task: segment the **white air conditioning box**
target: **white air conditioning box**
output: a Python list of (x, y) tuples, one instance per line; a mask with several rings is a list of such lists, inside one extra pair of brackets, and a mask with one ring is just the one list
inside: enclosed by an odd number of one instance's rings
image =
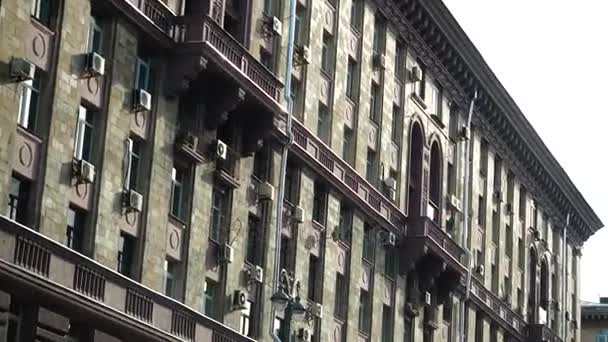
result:
[(416, 66), (414, 66), (411, 70), (411, 78), (412, 82), (417, 82), (421, 81), (423, 77), (423, 73), (421, 68)]
[(373, 58), (374, 66), (377, 68), (381, 69), (385, 69), (386, 67), (386, 56), (383, 54), (375, 54)]
[(136, 112), (148, 111), (151, 110), (152, 102), (152, 98), (150, 93), (143, 89), (136, 89), (134, 93), (134, 97), (133, 110)]
[(304, 209), (300, 206), (295, 206), (293, 209), (292, 214), (292, 218), (296, 223), (300, 224), (304, 222)]
[(427, 291), (427, 292), (424, 293), (424, 302), (425, 306), (430, 306), (432, 303), (432, 298), (431, 293)]
[(233, 296), (233, 309), (236, 310), (241, 310), (246, 309), (246, 305), (248, 300), (248, 295), (246, 291), (242, 290), (235, 290)]
[(105, 72), (105, 60), (102, 56), (95, 52), (90, 52), (86, 57), (85, 74), (91, 77), (99, 76), (103, 76)]
[(232, 247), (228, 244), (224, 244), (220, 249), (220, 261), (230, 263), (232, 263), (234, 259), (234, 251)]
[(310, 64), (311, 60), (311, 51), (309, 47), (307, 46), (303, 46), (302, 49), (302, 59), (305, 64)]
[(391, 189), (395, 190), (397, 187), (397, 181), (395, 178), (391, 177), (388, 177), (384, 179), (384, 184), (390, 189)]
[(312, 306), (311, 311), (315, 318), (323, 318), (323, 305), (319, 303), (313, 303)]
[(282, 34), (282, 22), (279, 18), (275, 16), (276, 17), (272, 17), (272, 32), (274, 35), (281, 36)]
[(463, 211), (462, 210), (462, 205), (461, 201), (457, 196), (453, 195), (449, 195), (449, 202), (450, 206), (459, 212)]
[(305, 328), (300, 328), (297, 333), (297, 340), (300, 342), (309, 342), (311, 337), (310, 336), (310, 332)]
[(226, 160), (227, 156), (227, 146), (225, 143), (218, 139), (216, 145), (215, 153), (217, 158), (222, 160)]
[(273, 201), (274, 199), (274, 192), (275, 188), (267, 182), (260, 182), (256, 187), (256, 192), (259, 200), (262, 201)]
[(93, 183), (95, 179), (95, 167), (90, 163), (84, 160), (80, 160), (79, 162), (78, 175), (79, 179), (87, 183)]
[(143, 196), (134, 190), (129, 190), (128, 194), (127, 203), (128, 208), (138, 212), (141, 212), (143, 209)]

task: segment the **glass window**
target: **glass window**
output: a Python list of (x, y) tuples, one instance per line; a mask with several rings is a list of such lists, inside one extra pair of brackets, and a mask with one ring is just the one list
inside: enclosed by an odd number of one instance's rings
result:
[(22, 224), (27, 224), (28, 216), (28, 207), (30, 183), (13, 176), (10, 183), (8, 206), (7, 211), (7, 215), (10, 219)]
[(174, 166), (172, 170), (172, 180), (171, 203), (171, 214), (180, 219), (185, 220), (186, 208), (184, 188), (186, 184), (185, 185), (186, 173), (187, 171), (180, 168)]
[(361, 25), (361, 16), (363, 0), (352, 0), (351, 2), (350, 21), (350, 25), (357, 30), (359, 30)]
[(272, 72), (274, 72), (274, 61), (272, 53), (263, 48), (261, 48), (260, 53), (260, 61), (266, 68)]
[(377, 54), (383, 53), (384, 46), (384, 42), (386, 30), (384, 19), (376, 15), (374, 23), (373, 40), (373, 44), (372, 48), (374, 53)]
[(351, 59), (349, 57), (347, 70), (346, 87), (346, 95), (351, 99), (353, 99), (355, 95), (356, 90), (355, 85), (355, 76), (357, 67), (357, 63)]
[(390, 306), (384, 305), (383, 304), (382, 315), (382, 342), (389, 342), (393, 341), (393, 329), (392, 310)]
[(340, 273), (336, 273), (336, 281), (335, 312), (335, 316), (340, 319), (345, 319), (347, 314), (348, 306), (348, 281), (345, 275)]
[(318, 258), (311, 254), (309, 257), (309, 263), (308, 284), (308, 299), (314, 302), (318, 303), (320, 300), (320, 290), (318, 287), (318, 279), (323, 273), (323, 272), (319, 264), (319, 258)]
[(340, 210), (339, 223), (338, 230), (334, 233), (332, 233), (332, 237), (336, 240), (342, 241), (349, 244), (352, 236), (353, 209), (353, 208), (343, 202), (340, 205)]
[(359, 330), (367, 334), (369, 334), (371, 326), (371, 317), (372, 313), (371, 306), (371, 297), (368, 292), (362, 289), (360, 290), (359, 307), (359, 317), (358, 322)]
[(86, 212), (79, 209), (74, 208), (70, 206), (68, 209), (67, 221), (66, 234), (66, 246), (78, 252), (82, 253), (83, 249), (84, 235), (86, 219)]
[(372, 226), (366, 222), (364, 226), (363, 247), (362, 256), (365, 260), (372, 262), (374, 261), (375, 242), (374, 235), (374, 231)]
[(320, 139), (328, 145), (330, 140), (331, 124), (331, 119), (330, 115), (329, 110), (324, 104), (319, 103), (318, 117), (318, 121), (317, 134)]
[(246, 261), (252, 264), (256, 265), (260, 264), (257, 262), (258, 256), (258, 247), (261, 242), (261, 231), (259, 226), (260, 222), (258, 218), (253, 215), (249, 215), (248, 222), (248, 231), (247, 242), (246, 257)]
[(212, 196), (211, 228), (209, 238), (214, 241), (219, 242), (221, 233), (227, 213), (227, 193), (225, 189), (218, 188), (214, 188)]
[(18, 124), (23, 127), (31, 130), (35, 130), (36, 121), (39, 110), (39, 102), (41, 87), (41, 75), (37, 68), (34, 68), (34, 73), (30, 75), (33, 79), (21, 82), (19, 86), (20, 92), (19, 97)]
[(89, 23), (89, 27), (87, 47), (87, 52), (95, 52), (101, 54), (102, 50), (103, 36), (103, 31), (100, 25), (98, 20), (94, 17), (90, 17)]
[(372, 82), (372, 84), (370, 94), (370, 102), (369, 117), (373, 122), (378, 123), (379, 119), (379, 114), (378, 116), (379, 108), (380, 104), (381, 106), (380, 95), (380, 90), (378, 85), (374, 82)]
[(119, 243), (118, 260), (118, 272), (128, 277), (133, 277), (132, 271), (133, 273), (132, 265), (134, 261), (135, 245), (135, 237), (129, 235), (121, 231)]
[(128, 176), (128, 189), (138, 190), (140, 174), (139, 176), (140, 169), (140, 165), (142, 156), (142, 142), (138, 140), (133, 138), (129, 138), (128, 143), (129, 144), (128, 148), (129, 157), (130, 159)]
[(384, 272), (386, 276), (392, 279), (395, 279), (397, 274), (397, 265), (398, 260), (397, 249), (393, 248), (388, 248), (390, 249), (385, 249), (385, 257)]
[(217, 320), (219, 317), (219, 312), (218, 308), (219, 300), (219, 285), (217, 282), (207, 279), (204, 285), (204, 314), (209, 317)]
[(442, 119), (442, 93), (441, 89), (438, 85), (433, 82), (429, 82), (430, 87), (429, 102), (429, 110), (431, 114), (435, 114), (439, 119)]
[(366, 164), (366, 180), (372, 184), (374, 186), (378, 185), (377, 184), (377, 153), (371, 149), (368, 149)]
[(296, 11), (295, 30), (295, 35), (294, 40), (295, 44), (299, 46), (303, 46), (305, 42), (306, 26), (305, 28), (306, 22), (306, 8), (301, 6), (298, 3)]
[(344, 127), (343, 136), (343, 145), (342, 158), (348, 163), (352, 166), (353, 162), (354, 147), (354, 143), (353, 130), (347, 127)]
[(401, 125), (401, 119), (402, 121), (400, 108), (396, 106), (393, 106), (392, 118), (391, 137), (392, 141), (397, 143), (400, 141), (400, 137), (402, 132), (400, 129)]
[(417, 82), (417, 85), (415, 91), (416, 95), (418, 95), (421, 99), (425, 99), (426, 87), (426, 69), (423, 64), (419, 61), (417, 61), (417, 65), (416, 66), (421, 70), (422, 74), (422, 78), (421, 80)]
[(519, 215), (521, 220), (524, 220), (526, 216), (526, 199), (527, 193), (526, 189), (522, 186), (520, 186), (519, 208)]
[(454, 141), (458, 141), (459, 137), (459, 131), (460, 127), (458, 125), (459, 116), (458, 111), (455, 106), (451, 106), (449, 112), (449, 134), (450, 138)]
[(286, 171), (285, 180), (285, 192), (286, 200), (293, 204), (298, 204), (299, 186), (299, 171), (295, 164), (288, 162)]
[(326, 212), (327, 194), (327, 190), (323, 185), (316, 181), (314, 187), (313, 210), (313, 220), (322, 225), (325, 226), (326, 222)]
[(321, 66), (321, 70), (327, 73), (331, 73), (331, 57), (332, 37), (328, 33), (324, 32), (323, 35), (322, 45)]
[(79, 108), (77, 128), (75, 137), (74, 156), (75, 160), (84, 160), (90, 163), (93, 163), (94, 130), (95, 126), (94, 118), (95, 116), (93, 112), (81, 105)]
[(44, 25), (48, 27), (50, 26), (52, 15), (52, 6), (53, 0), (33, 0), (32, 2), (31, 15)]
[(483, 196), (479, 196), (478, 199), (478, 209), (477, 214), (478, 214), (477, 218), (478, 224), (480, 227), (485, 229), (486, 219), (486, 205), (485, 200)]
[(268, 15), (269, 16), (273, 16), (274, 12), (274, 0), (264, 0), (264, 5), (263, 10), (264, 14)]
[(178, 263), (170, 259), (166, 259), (164, 264), (165, 280), (165, 295), (172, 298), (176, 299), (177, 295), (177, 284)]
[(240, 333), (245, 336), (250, 336), (251, 331), (250, 327), (251, 311), (252, 303), (249, 301), (247, 301), (244, 308), (240, 311), (241, 316), (240, 323)]

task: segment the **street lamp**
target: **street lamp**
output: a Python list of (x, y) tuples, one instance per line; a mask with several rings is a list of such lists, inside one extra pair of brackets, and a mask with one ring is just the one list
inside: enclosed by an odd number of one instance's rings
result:
[(286, 325), (285, 330), (288, 334), (287, 341), (289, 341), (291, 333), (291, 322), (301, 322), (308, 318), (308, 309), (303, 304), (299, 295), (300, 286), (300, 282), (292, 276), (284, 269), (281, 269), (278, 285), (278, 290), (270, 298), (274, 309), (278, 312), (285, 312), (284, 321)]

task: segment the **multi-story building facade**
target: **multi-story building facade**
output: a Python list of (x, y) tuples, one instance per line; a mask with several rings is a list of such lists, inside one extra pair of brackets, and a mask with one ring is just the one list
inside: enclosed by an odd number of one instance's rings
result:
[(608, 341), (608, 297), (600, 297), (599, 303), (581, 301), (581, 341), (586, 341), (603, 342)]
[[(282, 147), (290, 141), (286, 130), (287, 104), (282, 98), (288, 41), (289, 2), (285, 0), (0, 0), (0, 206), (6, 210), (0, 220), (0, 341), (122, 341), (271, 341), (270, 330), (275, 329), (280, 337), (318, 341), (458, 341), (580, 341), (578, 300), (581, 244), (603, 226), (440, 0), (297, 0), (294, 64), (290, 89), (294, 120), (282, 204), (278, 199)], [(273, 269), (287, 269), (299, 283), (299, 296), (307, 308), (305, 323), (287, 324), (285, 313), (272, 311)], [(471, 130), (466, 128), (468, 109), (476, 91)], [(274, 261), (277, 228), (281, 235), (279, 266)], [(470, 164), (470, 178), (465, 180), (465, 162)], [(277, 225), (279, 207), (285, 215)], [(470, 225), (462, 224), (467, 211)]]

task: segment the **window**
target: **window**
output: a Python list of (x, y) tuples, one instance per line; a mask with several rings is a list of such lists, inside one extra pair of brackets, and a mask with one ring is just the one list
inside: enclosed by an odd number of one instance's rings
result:
[(319, 103), (318, 117), (318, 121), (317, 134), (320, 139), (328, 145), (330, 141), (331, 123), (331, 119), (330, 115), (329, 110), (326, 106), (321, 103)]
[(447, 187), (448, 193), (452, 195), (456, 195), (456, 183), (457, 185), (456, 176), (456, 171), (453, 164), (450, 162), (448, 162), (447, 169)]
[(374, 21), (373, 42), (373, 46), (372, 46), (374, 54), (380, 54), (384, 52), (384, 43), (386, 30), (385, 23), (384, 19), (377, 15)]
[(184, 187), (187, 186), (186, 182), (186, 178), (187, 170), (182, 169), (176, 166), (174, 166), (172, 170), (172, 179), (171, 202), (171, 214), (181, 220), (186, 220), (187, 205), (186, 202), (186, 196)]
[(254, 265), (258, 265), (258, 257), (259, 253), (258, 251), (258, 247), (261, 242), (261, 237), (260, 220), (253, 215), (249, 215), (248, 222), (248, 231), (247, 242), (246, 257), (246, 261)]
[(70, 206), (68, 209), (67, 221), (66, 234), (66, 246), (71, 249), (81, 253), (83, 252), (86, 218), (86, 212), (84, 211)]
[(387, 248), (389, 249), (385, 249), (385, 255), (384, 272), (386, 276), (392, 279), (395, 279), (397, 274), (398, 258), (397, 249), (393, 248)]
[(209, 235), (210, 239), (216, 242), (220, 242), (221, 235), (222, 229), (226, 219), (227, 214), (228, 194), (225, 189), (217, 187), (213, 189), (212, 198), (211, 225)]
[(525, 256), (525, 248), (523, 240), (524, 239), (520, 236), (518, 239), (518, 260), (519, 268), (523, 270), (524, 266)]
[(290, 95), (292, 103), (292, 108), (293, 112), (297, 119), (303, 120), (302, 99), (303, 101), (302, 92), (302, 85), (300, 81), (296, 78), (292, 76), (291, 88)]
[(87, 52), (95, 52), (101, 54), (102, 50), (103, 38), (103, 32), (102, 28), (99, 23), (99, 20), (94, 17), (90, 17), (89, 22), (89, 26), (87, 48)]
[(7, 215), (10, 219), (22, 224), (26, 224), (29, 217), (28, 209), (29, 207), (29, 201), (30, 183), (15, 176), (13, 176), (10, 182), (8, 206), (7, 211)]
[(141, 89), (145, 90), (151, 94), (152, 83), (151, 76), (151, 71), (149, 63), (144, 60), (140, 58), (137, 58), (136, 65), (135, 89)]
[(378, 123), (379, 119), (379, 115), (378, 114), (380, 105), (381, 105), (379, 85), (374, 82), (372, 82), (370, 94), (370, 103), (369, 116), (370, 120), (376, 123)]
[(78, 112), (78, 120), (75, 139), (74, 152), (74, 158), (77, 160), (84, 160), (93, 164), (94, 129), (95, 125), (94, 118), (94, 113), (81, 105)]
[(308, 299), (319, 304), (320, 300), (320, 295), (322, 290), (319, 287), (319, 280), (323, 273), (319, 258), (318, 258), (311, 254), (309, 257), (309, 262), (308, 285)]
[(442, 118), (442, 92), (440, 87), (434, 82), (429, 82), (430, 90), (429, 99), (429, 112), (436, 115), (441, 121)]
[(273, 56), (271, 52), (263, 48), (261, 48), (260, 53), (260, 61), (266, 68), (272, 72), (274, 72), (274, 61)]
[(206, 279), (204, 286), (204, 314), (209, 317), (218, 321), (219, 317), (219, 312), (218, 308), (219, 302), (219, 284), (212, 280)]
[(294, 43), (299, 46), (303, 46), (305, 37), (306, 29), (305, 24), (306, 26), (306, 8), (302, 7), (298, 2), (296, 10), (295, 27), (295, 31)]
[(287, 201), (293, 204), (298, 204), (299, 184), (299, 171), (296, 165), (288, 161), (285, 178), (285, 196)]
[(359, 330), (369, 335), (371, 326), (371, 317), (372, 313), (371, 306), (371, 297), (368, 291), (362, 289), (360, 290), (359, 307), (359, 317), (358, 324)]
[(129, 138), (127, 142), (128, 154), (129, 159), (128, 168), (127, 180), (128, 180), (127, 188), (133, 190), (138, 190), (139, 186), (139, 180), (140, 176), (139, 174), (142, 155), (143, 149), (143, 143), (138, 140), (133, 138)]
[(263, 148), (254, 154), (254, 159), (253, 176), (259, 180), (266, 181), (269, 177), (269, 173), (270, 169), (268, 164), (270, 159), (269, 152), (268, 148)]
[(348, 281), (345, 275), (337, 272), (336, 277), (336, 281), (335, 304), (335, 316), (340, 319), (344, 320), (346, 317), (348, 309)]
[(39, 101), (41, 89), (41, 75), (37, 68), (34, 68), (34, 73), (30, 75), (33, 79), (21, 82), (19, 86), (20, 92), (19, 97), (18, 124), (23, 127), (31, 130), (35, 129), (36, 122), (39, 111)]
[(346, 83), (346, 94), (348, 98), (353, 99), (354, 99), (356, 90), (355, 81), (356, 74), (357, 68), (357, 63), (350, 58), (348, 60)]
[(164, 291), (165, 295), (172, 298), (177, 299), (177, 279), (178, 267), (179, 267), (177, 262), (167, 258), (164, 263), (165, 282)]
[(360, 30), (361, 25), (362, 11), (362, 7), (363, 1), (361, 0), (352, 0), (351, 4), (350, 19), (350, 23), (351, 27), (357, 30)]
[(451, 106), (449, 112), (449, 136), (453, 141), (457, 142), (459, 139), (459, 132), (460, 128), (458, 124), (459, 118), (459, 114), (457, 109), (455, 106)]
[(401, 42), (397, 42), (396, 44), (395, 57), (394, 63), (395, 61), (394, 70), (395, 76), (398, 80), (403, 81), (405, 77), (404, 76), (406, 64), (404, 58), (405, 60), (405, 51), (404, 44)]
[(487, 140), (483, 139), (481, 140), (480, 153), (480, 177), (486, 178), (488, 173), (487, 171), (488, 167), (488, 144)]
[(353, 208), (344, 202), (340, 204), (339, 222), (338, 231), (333, 233), (332, 232), (332, 237), (336, 240), (342, 241), (349, 244), (352, 237)]
[(425, 99), (426, 87), (426, 69), (423, 64), (419, 61), (418, 61), (416, 66), (420, 69), (422, 73), (422, 77), (420, 81), (418, 81), (416, 86), (415, 93), (419, 98), (424, 99)]
[(485, 229), (486, 219), (486, 205), (485, 200), (483, 196), (479, 196), (478, 199), (478, 209), (477, 214), (478, 214), (477, 218), (478, 224), (480, 227)]
[(402, 118), (401, 117), (401, 111), (399, 107), (395, 106), (393, 106), (392, 118), (391, 137), (392, 141), (396, 143), (399, 143), (401, 134), (404, 133), (400, 130)]
[(353, 130), (345, 126), (344, 128), (343, 135), (343, 145), (342, 158), (348, 163), (352, 166), (353, 162), (354, 148), (354, 143), (355, 143), (353, 135)]
[(118, 257), (118, 272), (128, 277), (133, 277), (133, 268), (135, 248), (135, 237), (131, 236), (124, 232), (121, 232), (120, 235)]
[(508, 257), (512, 257), (513, 253), (513, 238), (514, 238), (512, 229), (510, 225), (506, 224), (505, 230), (506, 240), (506, 253)]
[(494, 180), (493, 187), (495, 192), (498, 192), (502, 190), (502, 169), (503, 163), (501, 158), (497, 155), (495, 155), (494, 162), (494, 177), (493, 182)]
[(596, 337), (596, 341), (594, 342), (608, 342), (608, 330), (601, 330)]
[(392, 310), (390, 306), (384, 305), (383, 304), (382, 315), (382, 342), (391, 342), (393, 339), (393, 329)]
[(374, 261), (375, 242), (374, 235), (374, 231), (372, 226), (366, 222), (364, 225), (363, 247), (362, 256), (363, 259), (372, 262)]
[(378, 177), (377, 176), (377, 153), (373, 150), (368, 148), (367, 158), (366, 163), (366, 180), (369, 182), (374, 186), (378, 185), (377, 184)]
[(322, 43), (321, 66), (321, 70), (326, 73), (330, 73), (331, 71), (331, 65), (330, 67), (331, 59), (332, 36), (325, 32), (323, 34)]
[(434, 142), (431, 149), (430, 174), (429, 199), (434, 209), (433, 215), (428, 216), (432, 218), (438, 223), (441, 198), (441, 193), (442, 177), (441, 152), (438, 143)]
[(492, 239), (495, 244), (499, 244), (500, 238), (500, 225), (498, 213), (496, 210), (492, 210)]
[(46, 26), (50, 26), (52, 17), (52, 13), (53, 7), (52, 9), (53, 0), (32, 0), (31, 16), (33, 17)]
[(327, 194), (327, 190), (324, 185), (317, 181), (314, 186), (313, 211), (313, 220), (322, 225), (325, 226), (326, 222), (326, 216)]
[(292, 271), (294, 267), (293, 266), (294, 262), (292, 253), (291, 252), (293, 247), (292, 244), (291, 239), (285, 236), (282, 236), (281, 239), (280, 256), (280, 260), (279, 265), (280, 265), (280, 269), (284, 269), (288, 271)]
[(521, 221), (525, 220), (526, 214), (526, 199), (527, 193), (526, 189), (522, 186), (520, 186), (519, 206), (519, 214)]
[(263, 13), (269, 16), (273, 16), (274, 12), (274, 0), (264, 0), (264, 2)]
[(245, 336), (250, 336), (251, 330), (250, 322), (251, 318), (251, 310), (252, 304), (249, 300), (245, 303), (245, 307), (241, 310), (240, 314), (241, 318), (240, 319), (240, 333)]

